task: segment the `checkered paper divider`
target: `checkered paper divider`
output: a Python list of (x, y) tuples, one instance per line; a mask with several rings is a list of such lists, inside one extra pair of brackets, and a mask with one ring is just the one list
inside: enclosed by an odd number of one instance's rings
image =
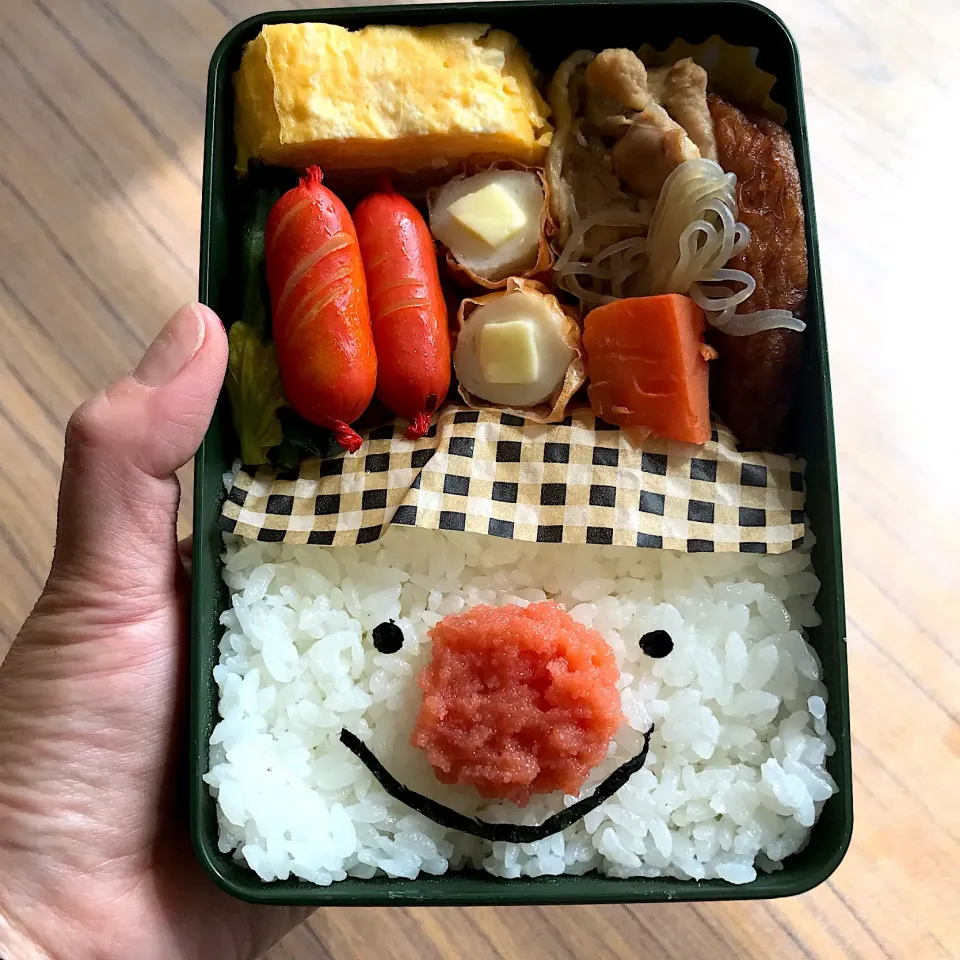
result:
[(368, 432), (358, 454), (304, 461), (294, 478), (265, 467), (238, 471), (221, 512), (221, 529), (252, 539), (341, 546), (375, 541), (390, 524), (472, 532), (526, 541), (651, 547), (692, 552), (784, 553), (804, 539), (804, 497), (803, 462), (767, 453), (738, 453), (732, 435), (717, 423), (710, 441), (702, 447), (651, 438), (638, 449), (621, 432), (582, 408), (558, 424), (540, 425), (509, 414), (446, 406), (427, 435), (415, 442), (404, 438), (402, 425), (391, 425)]

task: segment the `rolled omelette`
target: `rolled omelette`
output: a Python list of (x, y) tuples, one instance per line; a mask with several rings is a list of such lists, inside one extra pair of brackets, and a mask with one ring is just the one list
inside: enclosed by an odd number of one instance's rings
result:
[(384, 168), (407, 172), (445, 168), (464, 160), (509, 160), (528, 165), (542, 165), (552, 134), (548, 107), (538, 93), (529, 59), (513, 35), (474, 23), (424, 27), (369, 26), (357, 31), (323, 23), (265, 25), (258, 36), (246, 46), (235, 78), (237, 170), (244, 173), (253, 157), (269, 164), (298, 167), (316, 164), (328, 170), (364, 170)]

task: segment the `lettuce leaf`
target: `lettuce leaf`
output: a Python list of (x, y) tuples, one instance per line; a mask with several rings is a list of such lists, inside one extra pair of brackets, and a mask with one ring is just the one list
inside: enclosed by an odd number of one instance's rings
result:
[(282, 195), (297, 183), (297, 174), (292, 171), (262, 166), (258, 162), (251, 165), (248, 177), (242, 182), (239, 202), (242, 213), (243, 227), (240, 240), (240, 267), (242, 290), (241, 317), (263, 341), (269, 341), (271, 328), (270, 299), (265, 270), (265, 238), (266, 224), (270, 211)]
[(245, 464), (255, 465), (267, 462), (269, 450), (279, 444), (284, 437), (277, 410), (289, 405), (283, 391), (275, 343), (264, 344), (253, 327), (242, 321), (237, 321), (228, 329), (229, 355), (226, 384), (231, 403), (234, 423), (241, 445), (241, 458)]

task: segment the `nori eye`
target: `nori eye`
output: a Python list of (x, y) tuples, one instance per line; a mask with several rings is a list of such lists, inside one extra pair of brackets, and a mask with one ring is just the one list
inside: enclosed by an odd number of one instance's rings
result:
[(373, 630), (373, 637), (374, 645), (378, 652), (385, 654), (393, 654), (399, 651), (403, 646), (404, 638), (401, 628), (395, 624), (393, 620), (379, 623)]
[(659, 629), (648, 632), (641, 637), (639, 644), (642, 652), (649, 657), (657, 659), (666, 657), (671, 653), (674, 647), (674, 643), (667, 630)]

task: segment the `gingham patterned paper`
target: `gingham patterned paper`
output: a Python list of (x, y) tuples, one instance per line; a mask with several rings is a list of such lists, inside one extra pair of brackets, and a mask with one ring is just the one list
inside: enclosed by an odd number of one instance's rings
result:
[(507, 414), (451, 406), (444, 408), (427, 436), (415, 441), (405, 439), (401, 425), (370, 430), (358, 454), (304, 461), (294, 479), (281, 479), (269, 468), (238, 472), (222, 510), (221, 528), (252, 539), (341, 546), (376, 541), (390, 524), (474, 532), (527, 541), (653, 547), (693, 552), (781, 553), (799, 544), (804, 535), (804, 463), (775, 454), (737, 453), (731, 434), (716, 424), (711, 441), (701, 447), (653, 439), (636, 448), (620, 432), (583, 409), (557, 424), (541, 425)]

